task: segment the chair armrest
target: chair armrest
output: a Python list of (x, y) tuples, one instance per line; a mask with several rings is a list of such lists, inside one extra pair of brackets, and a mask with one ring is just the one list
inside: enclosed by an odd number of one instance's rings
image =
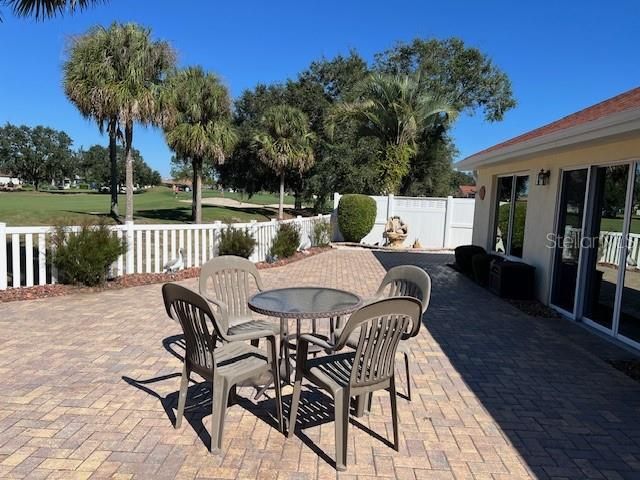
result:
[(273, 337), (275, 340), (275, 335), (273, 331), (267, 330), (256, 330), (248, 332), (237, 334), (227, 335), (229, 334), (221, 334), (222, 338), (226, 341), (231, 342), (242, 341), (257, 340), (257, 339)]
[(300, 336), (300, 341), (302, 341), (316, 345), (327, 350), (335, 350), (335, 345), (334, 345), (320, 337), (312, 334), (304, 334)]

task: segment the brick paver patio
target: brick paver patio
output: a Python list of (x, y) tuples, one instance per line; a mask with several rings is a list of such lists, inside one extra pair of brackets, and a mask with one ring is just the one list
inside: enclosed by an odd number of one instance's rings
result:
[[(391, 437), (388, 395), (375, 396), (371, 416), (355, 419), (350, 427), (348, 471), (339, 478), (397, 477), (402, 479), (625, 478), (640, 478), (640, 385), (609, 366), (581, 345), (582, 330), (564, 321), (558, 330), (550, 320), (533, 319), (479, 288), (444, 265), (451, 258), (445, 255), (379, 254), (356, 250), (335, 250), (288, 266), (261, 272), (268, 287), (308, 284), (342, 287), (364, 295), (373, 293), (387, 266), (410, 262), (427, 268), (434, 281), (432, 302), (413, 352), (414, 402), (399, 399), (401, 444), (398, 454), (384, 440)], [(329, 399), (318, 393), (303, 394), (300, 434), (287, 441), (273, 426), (274, 400), (252, 401), (252, 389), (239, 389), (240, 402), (228, 410), (223, 455), (208, 455), (210, 407), (208, 385), (193, 385), (182, 429), (174, 430), (172, 424), (181, 368), (179, 327), (165, 317), (159, 285), (124, 290), (0, 305), (0, 478), (225, 478), (296, 479), (335, 478), (333, 410)], [(404, 392), (403, 376), (399, 374), (399, 391)]]

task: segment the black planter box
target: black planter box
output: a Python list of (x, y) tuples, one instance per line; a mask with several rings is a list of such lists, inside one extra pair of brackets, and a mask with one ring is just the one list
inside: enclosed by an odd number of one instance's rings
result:
[(497, 262), (494, 261), (491, 266), (489, 284), (489, 289), (497, 295), (504, 298), (529, 300), (534, 298), (534, 288), (535, 268), (525, 263), (509, 261)]

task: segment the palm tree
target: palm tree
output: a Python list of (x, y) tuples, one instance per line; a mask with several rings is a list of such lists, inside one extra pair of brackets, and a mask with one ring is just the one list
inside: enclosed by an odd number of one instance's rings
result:
[(192, 197), (192, 220), (197, 223), (202, 223), (201, 193), (203, 164), (207, 162), (218, 164), (223, 163), (227, 154), (231, 151), (237, 140), (237, 136), (231, 122), (231, 102), (228, 90), (214, 74), (206, 72), (200, 67), (189, 67), (176, 73), (169, 78), (161, 96), (161, 103), (163, 112), (165, 136), (169, 147), (176, 153), (177, 157), (190, 161), (193, 173)]
[(111, 154), (115, 155), (115, 137), (123, 141), (125, 160), (126, 210), (126, 221), (133, 221), (133, 163), (132, 148), (134, 123), (158, 124), (158, 97), (160, 86), (166, 75), (175, 66), (175, 54), (166, 42), (152, 41), (150, 31), (135, 24), (120, 24), (114, 23), (109, 28), (95, 27), (86, 34), (72, 41), (69, 58), (65, 65), (65, 93), (78, 107), (82, 114), (96, 120), (101, 129), (107, 122), (110, 140), (110, 151), (112, 170), (112, 205), (114, 201), (114, 184), (113, 173), (118, 163)]
[(22, 17), (32, 16), (38, 20), (42, 20), (46, 18), (51, 18), (63, 13), (66, 10), (73, 12), (84, 9), (91, 5), (99, 3), (105, 3), (107, 0), (1, 0), (0, 2), (10, 6), (15, 14)]
[(331, 137), (338, 122), (351, 119), (355, 121), (362, 136), (376, 137), (381, 143), (380, 159), (376, 165), (384, 193), (397, 193), (402, 180), (408, 173), (411, 158), (416, 154), (416, 139), (419, 133), (427, 130), (442, 121), (452, 119), (456, 113), (454, 109), (445, 99), (432, 95), (424, 89), (419, 76), (400, 76), (373, 74), (356, 86), (356, 101), (338, 103), (328, 117), (327, 128)]
[(110, 57), (104, 53), (111, 49), (111, 39), (107, 30), (101, 27), (95, 27), (86, 34), (72, 39), (68, 53), (68, 57), (63, 67), (64, 77), (63, 82), (65, 93), (70, 101), (74, 103), (84, 117), (93, 119), (97, 122), (100, 132), (104, 134), (105, 126), (109, 137), (110, 183), (111, 201), (110, 214), (115, 220), (119, 219), (118, 202), (118, 174), (117, 141), (119, 134), (119, 117), (120, 109), (110, 92), (111, 85), (107, 82), (113, 73)]
[(253, 138), (253, 144), (259, 159), (280, 175), (280, 193), (278, 219), (283, 220), (284, 190), (285, 171), (293, 168), (301, 174), (311, 168), (315, 160), (312, 145), (314, 135), (309, 129), (309, 121), (307, 115), (297, 108), (284, 104), (269, 108), (260, 120), (260, 131)]

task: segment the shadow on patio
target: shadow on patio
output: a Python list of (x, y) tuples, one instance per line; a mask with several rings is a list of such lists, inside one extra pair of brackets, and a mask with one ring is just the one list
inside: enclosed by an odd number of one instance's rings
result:
[[(379, 252), (374, 254), (386, 269), (402, 264), (416, 264), (429, 272), (433, 281), (432, 301), (425, 318), (425, 324), (433, 338), (446, 357), (425, 356), (419, 351), (413, 377), (419, 376), (418, 386), (427, 386), (426, 393), (438, 383), (449, 401), (466, 388), (455, 385), (458, 375), (497, 424), (537, 478), (640, 478), (640, 384), (623, 375), (592, 353), (594, 348), (612, 349), (611, 344), (562, 319), (542, 319), (529, 317), (446, 266), (453, 258), (448, 255)], [(425, 393), (422, 402), (433, 402), (433, 395)], [(451, 422), (452, 426), (463, 426), (463, 418)], [(552, 322), (564, 322), (556, 328)]]

